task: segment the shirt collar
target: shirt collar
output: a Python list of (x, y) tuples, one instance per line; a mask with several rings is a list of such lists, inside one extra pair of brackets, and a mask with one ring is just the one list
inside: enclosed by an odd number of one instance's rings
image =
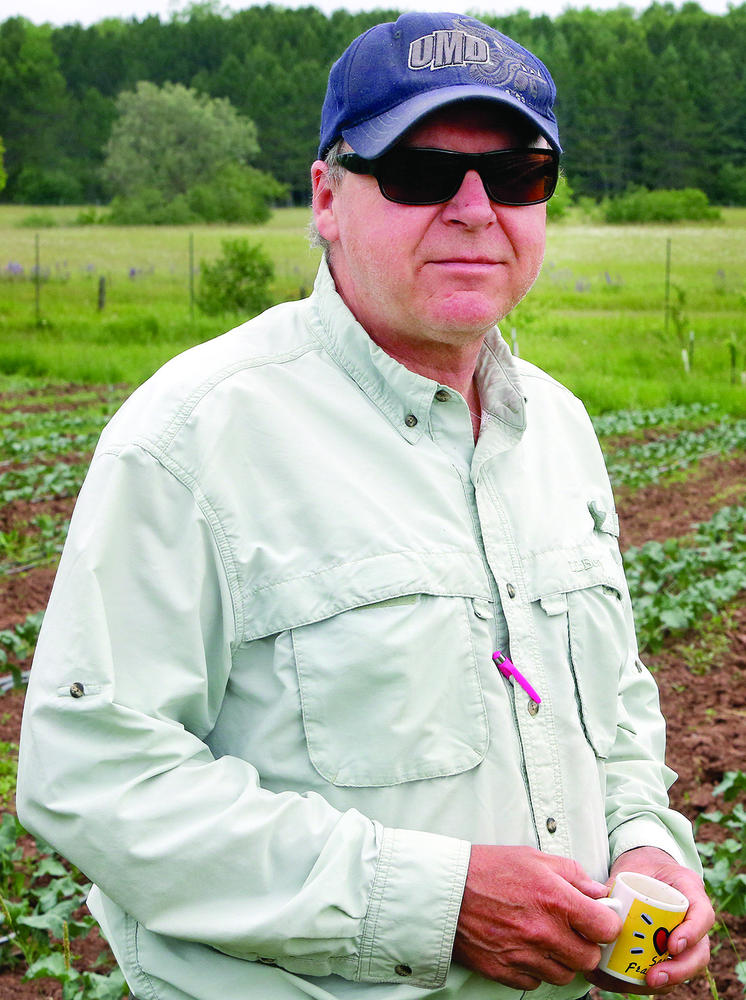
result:
[[(326, 262), (322, 258), (310, 302), (310, 324), (314, 333), (338, 365), (345, 370), (404, 438), (415, 444), (427, 428), (436, 390), (441, 387), (438, 382), (409, 370), (376, 345), (352, 314), (338, 293)], [(487, 417), (485, 431), (489, 429), (490, 418), (503, 425), (512, 437), (519, 438), (525, 427), (525, 401), (518, 372), (511, 352), (496, 327), (488, 332), (478, 358), (476, 374), (483, 414)]]

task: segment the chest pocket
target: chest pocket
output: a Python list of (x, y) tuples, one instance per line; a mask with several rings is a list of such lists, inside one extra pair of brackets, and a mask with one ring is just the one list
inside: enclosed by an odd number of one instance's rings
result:
[(423, 595), (408, 595), (360, 607), (294, 630), (292, 635), (308, 752), (314, 768), (328, 781), (338, 786), (383, 786), (459, 773), (477, 766), (484, 757), (488, 744), (488, 728), (474, 646), (471, 602), (464, 598)]
[(618, 716), (618, 695), (620, 674), (629, 653), (629, 636), (623, 605), (624, 582), (621, 568), (613, 558), (608, 547), (601, 545), (579, 550), (546, 554), (532, 568), (537, 585), (534, 596), (539, 609), (536, 616), (540, 634), (545, 633), (544, 654), (550, 669), (563, 669), (558, 660), (564, 653), (575, 690), (575, 698), (583, 731), (596, 756), (606, 758), (615, 742)]

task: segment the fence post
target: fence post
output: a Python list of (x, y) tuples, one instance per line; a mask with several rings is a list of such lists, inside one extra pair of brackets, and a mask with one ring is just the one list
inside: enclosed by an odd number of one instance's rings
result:
[(104, 275), (99, 276), (98, 289), (98, 310), (101, 311), (105, 308), (106, 292), (106, 279)]
[(41, 325), (40, 304), (40, 284), (41, 280), (40, 269), (40, 252), (39, 235), (37, 232), (35, 235), (35, 317), (37, 326)]
[(664, 303), (664, 334), (667, 339), (668, 332), (670, 305), (670, 279), (671, 257), (671, 238), (669, 237), (666, 244), (665, 288)]
[(194, 322), (194, 238), (193, 233), (189, 233), (189, 285), (190, 313), (191, 321)]

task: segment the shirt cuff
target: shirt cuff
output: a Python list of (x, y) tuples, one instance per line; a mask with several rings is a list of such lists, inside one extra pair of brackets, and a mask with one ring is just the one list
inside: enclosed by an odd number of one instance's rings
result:
[(443, 986), (449, 969), (459, 913), (469, 865), (471, 845), (466, 841), (429, 833), (389, 828), (383, 828), (380, 853), (362, 934), (358, 980), (372, 982), (405, 983), (412, 986), (434, 988)]
[(689, 867), (690, 859), (685, 856), (676, 840), (668, 830), (654, 820), (647, 818), (638, 818), (622, 824), (609, 837), (611, 864), (615, 862), (620, 855), (630, 850), (642, 847), (651, 847), (658, 848), (669, 854), (680, 865)]

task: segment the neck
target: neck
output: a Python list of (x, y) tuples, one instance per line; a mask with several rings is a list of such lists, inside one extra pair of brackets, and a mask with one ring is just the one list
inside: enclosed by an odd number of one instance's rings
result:
[(372, 339), (388, 354), (411, 371), (436, 381), (459, 392), (469, 401), (471, 394), (476, 394), (476, 389), (473, 384), (477, 360), (484, 337), (480, 337), (475, 341), (455, 347), (447, 344), (408, 344), (401, 342), (384, 342), (374, 335)]
[(457, 349), (449, 345), (436, 344), (425, 351), (423, 344), (413, 345), (398, 343), (382, 343), (376, 338), (372, 338), (384, 351), (411, 371), (415, 372), (457, 391), (463, 396), (470, 410), (475, 442), (478, 436), (481, 420), (481, 407), (475, 375), (476, 362), (483, 342), (482, 336), (477, 341), (459, 346)]

